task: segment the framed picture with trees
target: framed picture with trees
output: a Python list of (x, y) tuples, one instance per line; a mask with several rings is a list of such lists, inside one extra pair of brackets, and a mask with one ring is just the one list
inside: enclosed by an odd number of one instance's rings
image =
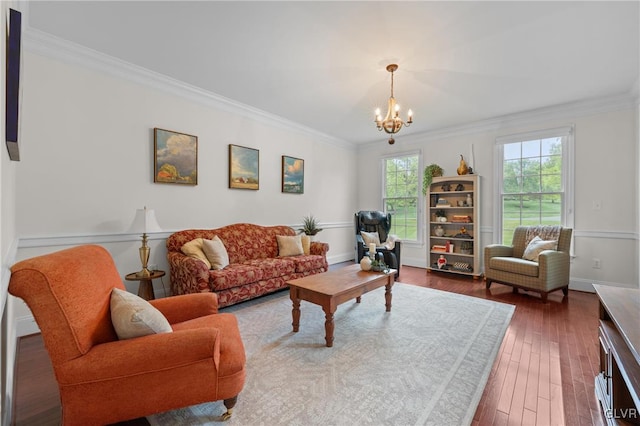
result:
[(197, 180), (198, 176), (197, 169), (197, 136), (190, 135), (173, 131), (158, 128), (154, 128), (154, 182), (159, 183), (169, 183), (189, 185), (197, 185)]

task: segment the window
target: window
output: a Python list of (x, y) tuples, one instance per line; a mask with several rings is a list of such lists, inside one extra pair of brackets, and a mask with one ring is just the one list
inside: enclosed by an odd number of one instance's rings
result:
[(419, 233), (419, 208), (420, 166), (419, 153), (391, 157), (383, 159), (383, 174), (384, 178), (383, 189), (383, 205), (384, 211), (392, 215), (392, 227), (390, 233), (397, 235), (401, 240), (417, 241)]
[(496, 216), (499, 222), (495, 227), (499, 233), (497, 241), (506, 244), (511, 244), (514, 228), (520, 225), (560, 225), (573, 228), (573, 195), (571, 190), (573, 178), (572, 165), (573, 149), (572, 128), (561, 128), (544, 131), (500, 138), (496, 142), (496, 164), (501, 165), (496, 168), (499, 199), (496, 204), (500, 211)]

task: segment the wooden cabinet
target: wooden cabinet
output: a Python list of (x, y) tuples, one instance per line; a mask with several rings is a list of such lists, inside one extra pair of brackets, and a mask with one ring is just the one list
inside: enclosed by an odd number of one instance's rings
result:
[(461, 175), (448, 177), (434, 177), (427, 194), (426, 220), (427, 228), (427, 269), (472, 276), (476, 278), (480, 277), (480, 234), (479, 229), (480, 177), (476, 175)]
[(595, 379), (595, 393), (602, 407), (605, 419), (609, 425), (640, 424), (640, 290), (599, 285), (594, 285), (600, 303), (599, 314), (600, 318), (599, 325), (600, 367), (599, 372)]

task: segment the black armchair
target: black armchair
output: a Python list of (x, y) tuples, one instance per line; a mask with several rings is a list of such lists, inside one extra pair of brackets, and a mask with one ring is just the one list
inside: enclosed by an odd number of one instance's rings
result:
[[(377, 232), (379, 237), (380, 243), (384, 244), (388, 237), (391, 226), (391, 214), (386, 214), (381, 211), (358, 211), (355, 215), (356, 251), (356, 262), (359, 262), (368, 251), (368, 246), (361, 235), (361, 231), (368, 232)], [(394, 249), (378, 246), (375, 251), (383, 254), (385, 263), (390, 267), (399, 271), (395, 274), (396, 280), (399, 276), (400, 266), (401, 243), (398, 239), (394, 244)]]

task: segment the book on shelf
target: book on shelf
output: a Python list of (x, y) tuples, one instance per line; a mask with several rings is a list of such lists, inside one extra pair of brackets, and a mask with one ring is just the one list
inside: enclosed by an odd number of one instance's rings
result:
[(465, 215), (453, 215), (451, 219), (451, 222), (462, 223), (470, 223), (473, 221), (472, 220), (471, 216)]
[(433, 245), (432, 247), (432, 251), (445, 252), (446, 254), (447, 250), (447, 247), (444, 245)]

